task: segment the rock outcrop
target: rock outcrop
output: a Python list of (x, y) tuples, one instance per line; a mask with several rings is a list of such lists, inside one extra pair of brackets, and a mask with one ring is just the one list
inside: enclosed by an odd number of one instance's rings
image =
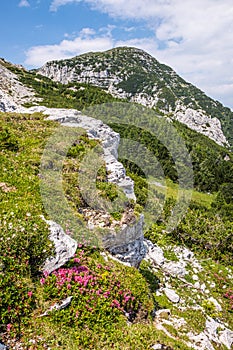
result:
[(191, 129), (196, 131), (208, 137), (213, 140), (220, 145), (228, 145), (227, 139), (223, 133), (219, 119), (215, 118), (211, 118), (204, 113), (204, 111), (200, 109), (199, 110), (195, 110), (191, 108), (187, 108), (184, 106), (178, 104), (174, 113), (174, 117), (173, 118), (186, 125)]
[[(7, 68), (7, 64), (8, 66), (17, 67), (8, 63), (1, 59), (0, 60), (0, 111), (7, 112), (11, 112), (16, 110), (18, 106), (28, 102), (36, 102), (39, 100), (35, 96), (35, 92), (20, 82), (18, 76), (11, 71), (11, 70)], [(25, 69), (22, 66), (21, 69)]]
[(13, 98), (12, 98), (7, 94), (0, 88), (0, 112), (11, 112), (16, 111), (16, 110), (18, 107), (16, 103), (14, 102)]

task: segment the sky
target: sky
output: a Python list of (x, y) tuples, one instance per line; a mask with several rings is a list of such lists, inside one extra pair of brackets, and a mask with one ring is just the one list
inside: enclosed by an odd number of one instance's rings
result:
[(233, 0), (228, 0), (1, 0), (0, 5), (1, 20), (0, 25), (0, 57), (16, 64), (20, 64), (29, 69), (42, 66), (45, 62), (56, 59), (70, 58), (86, 52), (107, 50), (119, 46), (131, 46), (143, 49), (160, 61), (170, 66), (187, 81), (198, 87), (211, 97), (233, 109)]

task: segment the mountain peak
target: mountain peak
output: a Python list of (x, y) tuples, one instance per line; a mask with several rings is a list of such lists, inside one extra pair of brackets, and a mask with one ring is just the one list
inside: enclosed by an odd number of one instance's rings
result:
[(122, 46), (103, 52), (91, 52), (80, 55), (70, 59), (48, 62), (37, 72), (57, 82), (65, 84), (72, 82), (85, 83), (100, 87), (114, 96), (130, 102), (138, 103), (154, 109), (158, 112), (174, 120), (177, 120), (185, 124), (192, 129), (205, 135), (221, 145), (233, 144), (233, 139), (229, 132), (229, 123), (233, 126), (232, 112), (228, 108), (224, 108), (220, 103), (206, 96), (202, 91), (186, 81), (182, 78), (170, 67), (161, 63), (155, 58), (143, 50), (137, 48)]

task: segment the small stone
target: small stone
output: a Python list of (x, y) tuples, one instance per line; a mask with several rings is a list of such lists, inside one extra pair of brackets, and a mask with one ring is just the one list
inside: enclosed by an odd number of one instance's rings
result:
[(161, 310), (157, 310), (155, 315), (156, 315), (157, 318), (161, 318), (166, 319), (170, 316), (171, 312), (170, 309), (159, 309)]
[(165, 294), (170, 301), (174, 303), (178, 303), (180, 300), (180, 298), (178, 294), (173, 290), (169, 288), (165, 288), (164, 291)]
[(203, 283), (200, 287), (201, 290), (204, 291), (205, 291), (206, 287), (205, 283)]
[(185, 268), (185, 263), (183, 262), (174, 262), (170, 261), (170, 262), (164, 264), (163, 267), (164, 270), (174, 276), (183, 277), (187, 274), (187, 272)]
[(194, 288), (199, 289), (200, 289), (200, 283), (199, 282), (195, 282), (194, 287)]
[(154, 350), (158, 350), (162, 349), (163, 346), (160, 344), (156, 344), (152, 346), (152, 349)]
[(163, 251), (160, 247), (156, 246), (150, 241), (149, 240), (145, 240), (145, 245), (147, 246), (148, 252), (145, 258), (147, 260), (153, 261), (152, 262), (152, 263), (159, 266), (163, 265), (163, 264), (165, 260), (164, 256)]

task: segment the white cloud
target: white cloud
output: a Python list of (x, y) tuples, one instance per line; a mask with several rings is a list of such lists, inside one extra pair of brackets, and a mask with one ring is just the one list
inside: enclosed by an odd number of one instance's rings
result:
[(93, 28), (85, 27), (87, 28), (83, 28), (80, 33), (80, 37), (84, 38), (88, 38), (96, 34), (95, 30), (91, 29)]
[(26, 0), (21, 0), (18, 5), (20, 7), (30, 7), (30, 5), (28, 1)]
[[(34, 67), (38, 67), (49, 61), (57, 59), (61, 59), (70, 58), (83, 53), (93, 51), (103, 51), (109, 49), (113, 47), (113, 40), (109, 37), (91, 37), (90, 35), (90, 31), (84, 30), (73, 40), (64, 40), (57, 44), (53, 45), (35, 46), (30, 48), (26, 53), (26, 59), (25, 63), (30, 66)], [(89, 36), (85, 35), (89, 31)]]
[(55, 11), (53, 12), (57, 11), (57, 9), (61, 6), (66, 5), (70, 3), (80, 2), (82, 0), (53, 0), (50, 6), (50, 11)]

